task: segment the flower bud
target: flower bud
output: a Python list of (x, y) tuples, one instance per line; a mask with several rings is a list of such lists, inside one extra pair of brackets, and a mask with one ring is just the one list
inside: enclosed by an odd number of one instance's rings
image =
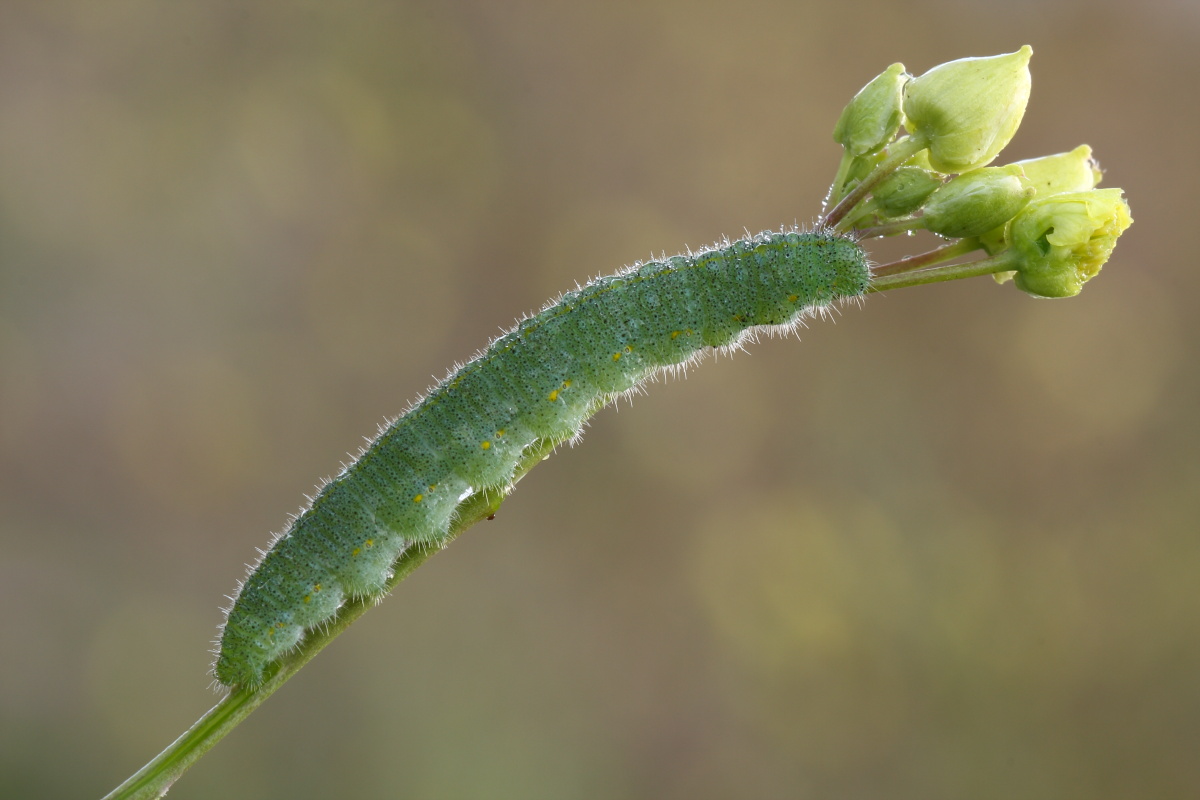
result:
[(1028, 65), (1033, 49), (1027, 45), (1014, 53), (994, 57), (961, 59), (937, 66), (904, 85), (903, 111), (907, 118), (906, 126), (912, 133), (924, 136), (929, 141), (930, 161), (936, 171), (951, 173), (965, 172), (990, 163), (1011, 139), (1020, 123), (1029, 97), (1031, 81)]
[(942, 177), (934, 173), (916, 166), (901, 166), (874, 188), (872, 195), (875, 201), (875, 207), (880, 216), (886, 218), (897, 218), (914, 212), (920, 208), (934, 191), (942, 185)]
[[(1102, 175), (1097, 162), (1091, 155), (1091, 148), (1085, 144), (1069, 152), (1015, 162), (1024, 170), (1026, 177), (1037, 191), (1037, 197), (1045, 197), (1056, 193), (1085, 191), (1092, 189), (1100, 182)], [(980, 236), (980, 242), (987, 253), (994, 255), (1006, 247), (1006, 229), (1001, 227)], [(1012, 278), (1012, 273), (1002, 273), (995, 276), (1000, 283)]]
[(1037, 191), (1039, 197), (1065, 192), (1078, 192), (1090, 190), (1100, 182), (1102, 174), (1089, 146), (1082, 145), (1069, 152), (1015, 162), (1023, 168), (1026, 177)]
[(1035, 195), (1035, 190), (1026, 179), (1020, 166), (1014, 164), (1003, 167), (987, 167), (965, 173), (946, 183), (931, 196), (925, 206), (923, 218), (926, 228), (932, 232), (950, 238), (963, 238), (977, 236), (1002, 226), (1026, 206)]
[(1012, 220), (1008, 234), (1016, 260), (1015, 286), (1027, 293), (1041, 297), (1068, 297), (1079, 293), (1084, 282), (1095, 276), (1109, 257), (1119, 236), (1133, 223), (1121, 189), (1112, 188), (1070, 193), (1061, 193), (1035, 199)]
[(877, 152), (886, 146), (898, 132), (903, 120), (901, 108), (903, 86), (911, 77), (905, 71), (903, 64), (895, 63), (861, 89), (843, 111), (833, 131), (833, 139), (842, 145), (851, 156), (859, 156)]

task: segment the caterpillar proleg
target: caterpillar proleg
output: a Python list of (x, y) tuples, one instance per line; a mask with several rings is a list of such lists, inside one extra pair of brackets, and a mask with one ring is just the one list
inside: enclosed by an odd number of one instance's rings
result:
[(274, 541), (238, 589), (223, 626), (214, 670), (217, 681), (228, 686), (260, 684), (265, 667), (301, 642), (306, 632), (328, 620), (347, 598), (380, 595), (398, 556), (413, 544), (434, 543), (445, 537), (457, 505), (473, 491), (508, 488), (522, 453), (536, 443), (561, 442), (578, 436), (586, 419), (616, 397), (662, 371), (688, 363), (712, 348), (733, 348), (756, 329), (785, 329), (841, 300), (863, 296), (871, 283), (866, 255), (851, 236), (822, 229), (807, 232), (793, 229), (762, 233), (693, 253), (645, 262), (572, 291), (521, 322), (448, 377), (379, 434)]

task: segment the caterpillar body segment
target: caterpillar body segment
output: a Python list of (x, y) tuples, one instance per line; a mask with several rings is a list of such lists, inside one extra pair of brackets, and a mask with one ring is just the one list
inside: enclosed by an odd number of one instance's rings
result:
[(279, 536), (247, 577), (226, 616), (214, 670), (217, 680), (226, 686), (259, 684), (267, 666), (301, 641), (306, 631), (329, 619), (347, 598), (380, 595), (400, 554), (411, 544), (436, 542), (446, 536), (456, 506), (473, 491), (507, 488), (523, 451), (537, 440), (561, 441), (578, 435), (586, 418), (612, 399), (660, 371), (689, 362), (710, 349), (733, 346), (754, 329), (786, 327), (838, 301), (864, 295), (871, 278), (865, 255), (852, 238), (826, 231), (786, 230), (759, 234), (691, 254), (646, 262), (568, 293), (493, 342), (488, 349), (436, 386), (426, 397), (382, 432), (357, 460), (323, 488), (310, 506)]

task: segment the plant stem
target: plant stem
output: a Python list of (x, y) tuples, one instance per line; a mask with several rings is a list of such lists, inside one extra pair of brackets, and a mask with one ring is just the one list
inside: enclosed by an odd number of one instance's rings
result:
[(978, 240), (974, 238), (970, 238), (953, 242), (932, 250), (919, 254), (905, 257), (894, 262), (877, 266), (872, 268), (872, 274), (876, 277), (893, 274), (911, 272), (945, 262), (974, 251), (980, 247)]
[(854, 159), (849, 152), (843, 149), (843, 154), (839, 164), (835, 178), (829, 192), (828, 201), (831, 204), (836, 205), (842, 198), (847, 176), (853, 163)]
[(844, 229), (839, 225), (856, 205), (864, 199), (876, 185), (911, 157), (928, 146), (928, 142), (921, 136), (914, 134), (895, 142), (888, 157), (878, 164), (871, 174), (842, 199), (837, 204), (822, 221), (825, 225), (840, 230)]
[[(264, 682), (256, 687), (236, 687), (176, 740), (145, 766), (106, 796), (102, 800), (145, 800), (162, 797), (186, 770), (250, 714), (321, 650), (364, 613), (377, 604), (377, 597), (349, 599), (329, 622), (309, 632), (297, 648), (267, 668)], [(470, 526), (495, 514), (512, 485), (504, 490), (482, 490), (471, 495), (458, 506), (446, 538), (439, 543), (411, 546), (400, 555), (385, 591), (389, 592), (417, 568)], [(551, 453), (558, 442), (539, 439), (524, 452), (514, 475), (513, 484)]]
[(855, 229), (855, 233), (860, 239), (879, 238), (903, 234), (922, 229), (924, 224), (920, 217), (909, 217), (891, 221), (875, 227)]
[(1013, 269), (1017, 259), (1010, 249), (995, 256), (971, 262), (927, 269), (912, 270), (873, 278), (868, 292), (873, 293), (894, 289), (992, 274)]

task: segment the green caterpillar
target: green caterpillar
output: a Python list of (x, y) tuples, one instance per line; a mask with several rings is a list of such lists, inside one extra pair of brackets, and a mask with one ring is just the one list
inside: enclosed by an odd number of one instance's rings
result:
[(864, 296), (871, 280), (866, 255), (851, 237), (825, 230), (804, 232), (795, 229), (763, 233), (701, 251), (643, 263), (566, 294), (495, 341), (384, 430), (353, 464), (324, 486), (315, 499), (274, 542), (241, 585), (223, 625), (214, 674), (226, 686), (261, 684), (265, 667), (302, 641), (304, 633), (332, 617), (347, 598), (380, 595), (399, 555), (410, 545), (444, 539), (457, 505), (472, 492), (509, 486), (522, 452), (536, 442), (560, 442), (578, 436), (586, 419), (609, 402), (662, 370), (690, 362), (710, 349), (733, 347), (756, 329), (789, 328), (840, 300)]

